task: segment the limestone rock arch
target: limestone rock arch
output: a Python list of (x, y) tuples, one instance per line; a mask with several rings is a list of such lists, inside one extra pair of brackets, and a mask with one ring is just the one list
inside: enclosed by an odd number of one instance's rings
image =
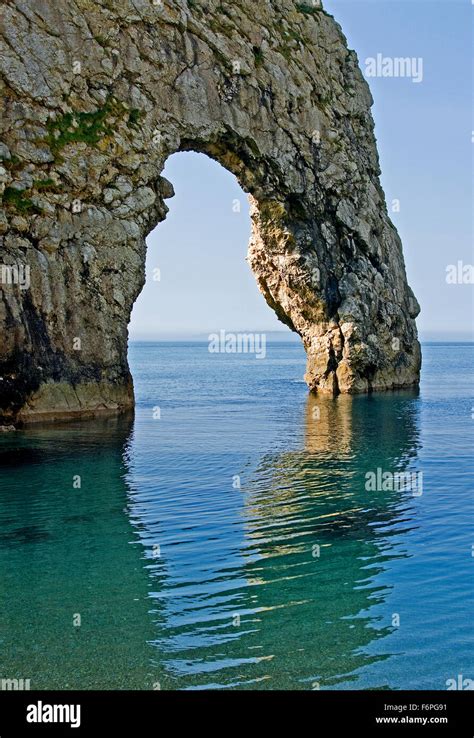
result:
[(420, 357), (415, 321), (420, 307), (407, 283), (400, 240), (388, 214), (381, 187), (369, 89), (337, 23), (320, 6), (287, 0), (238, 0), (9, 0), (1, 6), (0, 40), (1, 102), (0, 145), (0, 187), (3, 197), (0, 219), (2, 282), (0, 286), (0, 414), (4, 420), (19, 422), (123, 411), (133, 406), (133, 387), (127, 361), (127, 328), (132, 306), (144, 284), (145, 236), (165, 217), (173, 186), (160, 176), (168, 155), (190, 149), (210, 155), (234, 174), (251, 199), (252, 233), (248, 257), (263, 295), (280, 319), (301, 336), (308, 358), (306, 380), (312, 390), (331, 394), (365, 392), (418, 384)]

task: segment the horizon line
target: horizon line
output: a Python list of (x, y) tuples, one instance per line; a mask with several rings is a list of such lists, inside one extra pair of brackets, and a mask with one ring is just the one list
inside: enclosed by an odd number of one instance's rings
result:
[[(181, 342), (194, 340), (199, 341), (208, 340), (209, 335), (219, 333), (215, 330), (209, 331), (190, 331), (170, 332), (154, 334), (139, 334), (129, 335), (129, 342), (141, 342), (176, 341)], [(474, 336), (465, 333), (453, 334), (435, 334), (425, 333), (418, 336), (418, 340), (422, 343), (474, 343)], [(288, 341), (293, 341), (297, 342), (301, 340), (299, 334), (292, 332), (269, 330), (253, 330), (247, 329), (235, 330), (225, 329), (228, 334), (263, 334), (270, 338)]]

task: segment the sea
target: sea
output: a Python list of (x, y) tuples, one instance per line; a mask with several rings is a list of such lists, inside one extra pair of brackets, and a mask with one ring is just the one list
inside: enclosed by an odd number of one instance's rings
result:
[(416, 390), (329, 399), (310, 395), (303, 380), (306, 356), (298, 342), (269, 341), (264, 359), (250, 354), (209, 353), (207, 342), (132, 342), (129, 353), (136, 394), (135, 416), (30, 428), (0, 435), (0, 680), (29, 680), (32, 689), (241, 690), (472, 689), (474, 685), (474, 512), (472, 473), (474, 431), (473, 343), (423, 343), (422, 385)]

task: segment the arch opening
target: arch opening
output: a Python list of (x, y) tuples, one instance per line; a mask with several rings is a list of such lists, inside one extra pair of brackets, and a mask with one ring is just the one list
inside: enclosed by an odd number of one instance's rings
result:
[(133, 306), (129, 330), (129, 340), (192, 339), (203, 340), (221, 330), (230, 333), (286, 334), (287, 329), (262, 299), (247, 261), (247, 254), (251, 233), (250, 211), (248, 197), (233, 174), (207, 155), (193, 151), (180, 151), (168, 157), (162, 175), (170, 184), (171, 199), (166, 200), (169, 211), (164, 219), (148, 234), (145, 284)]

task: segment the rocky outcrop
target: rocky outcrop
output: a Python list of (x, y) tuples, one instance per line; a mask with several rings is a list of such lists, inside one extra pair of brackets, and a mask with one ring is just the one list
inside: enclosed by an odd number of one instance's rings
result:
[(0, 126), (1, 255), (0, 328), (0, 414), (5, 423), (123, 411), (133, 405), (133, 388), (127, 362), (127, 328), (132, 306), (144, 283), (145, 237), (165, 217), (173, 186), (160, 176), (167, 157), (176, 151), (193, 150), (209, 154), (234, 174), (250, 197), (253, 227), (248, 259), (264, 297), (282, 321), (300, 334), (308, 356), (307, 381), (311, 389), (327, 393), (384, 390), (418, 383), (420, 352), (414, 320), (420, 309), (406, 279), (401, 243), (388, 215), (380, 182), (369, 89), (337, 23), (320, 6), (287, 0), (223, 2), (206, 0), (6, 0), (0, 10), (1, 121)]

